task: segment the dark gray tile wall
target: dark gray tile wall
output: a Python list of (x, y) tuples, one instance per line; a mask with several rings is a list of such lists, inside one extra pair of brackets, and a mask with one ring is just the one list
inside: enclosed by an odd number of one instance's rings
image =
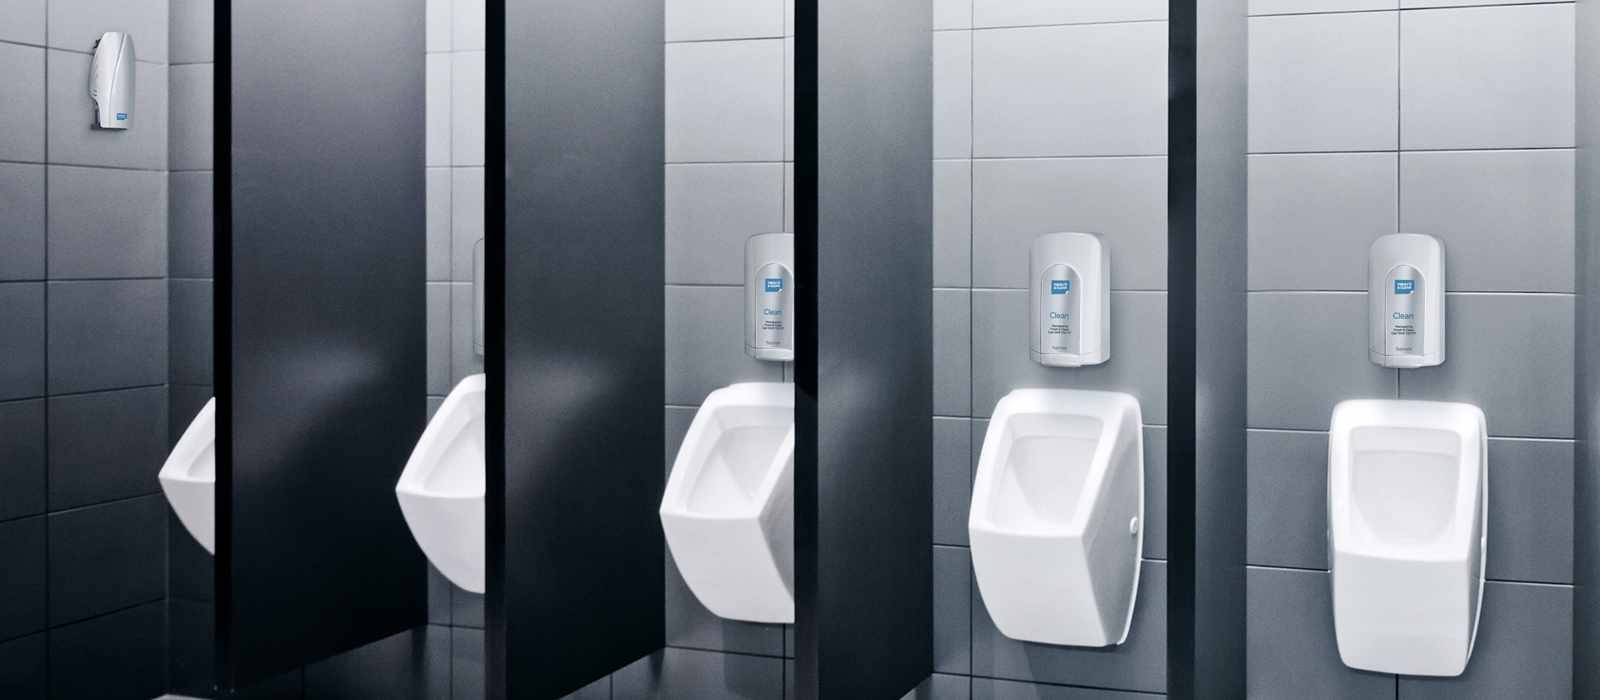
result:
[[(1348, 4), (1254, 0), (1250, 22), (1249, 366), (1248, 689), (1249, 698), (1571, 697), (1573, 424), (1574, 214), (1574, 10), (1572, 4), (1459, 3), (1479, 6), (1324, 13)], [(1327, 429), (1334, 404), (1353, 397), (1463, 401), (1482, 407), (1490, 424), (1488, 578), (1476, 647), (1463, 677), (1428, 679), (1354, 671), (1340, 663), (1335, 645), (1327, 567)], [(1365, 253), (1376, 236), (1399, 231), (1431, 233), (1445, 239), (1449, 256), (1447, 358), (1442, 366), (1413, 370), (1384, 369), (1366, 361)]]

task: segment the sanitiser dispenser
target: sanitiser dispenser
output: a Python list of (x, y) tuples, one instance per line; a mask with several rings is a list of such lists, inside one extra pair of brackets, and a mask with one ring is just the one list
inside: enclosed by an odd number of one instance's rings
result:
[(100, 129), (128, 129), (132, 122), (135, 93), (135, 59), (134, 46), (130, 36), (122, 32), (105, 32), (95, 46), (91, 69), (89, 93), (96, 103), (96, 119), (93, 126)]
[(1109, 359), (1110, 283), (1109, 251), (1103, 237), (1095, 233), (1062, 232), (1042, 235), (1035, 239), (1030, 250), (1030, 339), (1031, 359), (1044, 365), (1072, 367), (1103, 363)]
[(1369, 249), (1369, 360), (1384, 367), (1413, 368), (1437, 365), (1445, 361), (1445, 253), (1442, 241), (1434, 236), (1422, 234), (1398, 233), (1379, 237)]
[(745, 245), (745, 277), (746, 305), (745, 342), (747, 354), (761, 360), (789, 361), (794, 359), (794, 322), (793, 285), (794, 237), (792, 233), (768, 233), (751, 236)]

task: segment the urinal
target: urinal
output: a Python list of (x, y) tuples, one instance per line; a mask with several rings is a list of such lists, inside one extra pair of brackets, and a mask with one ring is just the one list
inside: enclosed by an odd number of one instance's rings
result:
[(1106, 646), (1125, 642), (1130, 627), (1138, 583), (1143, 534), (1143, 456), (1140, 406), (1135, 398), (1123, 393), (1071, 390), (1018, 389), (1001, 398), (992, 416), (979, 458), (969, 519), (970, 553), (981, 597), (999, 632), (1012, 639), (1056, 645)]
[(1342, 663), (1353, 668), (1388, 673), (1435, 676), (1460, 676), (1469, 661), (1478, 624), (1485, 567), (1487, 488), (1487, 436), (1485, 416), (1478, 407), (1459, 403), (1383, 400), (1351, 400), (1337, 404), (1331, 417), (1328, 483), (1329, 541), (1335, 635)]
[(454, 584), (470, 592), (485, 593), (485, 492), (486, 488), (485, 433), (485, 374), (467, 376), (453, 389), (425, 429), (405, 467), (395, 490), (406, 522), (420, 548), (439, 571)]
[(210, 554), (215, 554), (215, 444), (216, 440), (215, 419), (216, 401), (213, 396), (203, 407), (177, 442), (158, 475), (164, 494), (185, 528)]
[(708, 609), (721, 618), (766, 623), (792, 623), (794, 619), (793, 529), (794, 399), (793, 383), (739, 383), (711, 392), (696, 414), (674, 462), (660, 509), (662, 526), (675, 563), (694, 595)]

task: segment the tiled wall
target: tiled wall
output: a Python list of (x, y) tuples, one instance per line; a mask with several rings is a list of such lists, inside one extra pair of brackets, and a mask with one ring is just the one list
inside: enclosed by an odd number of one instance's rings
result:
[[(168, 62), (166, 0), (17, 0), (0, 6), (0, 175), (0, 329), (0, 513), (0, 698), (145, 700), (165, 690), (167, 510), (156, 477), (167, 448), (168, 274), (167, 250)], [(132, 34), (137, 52), (135, 122), (128, 131), (93, 131), (87, 79), (93, 43), (108, 29)]]
[[(1250, 24), (1249, 165), (1249, 408), (1248, 685), (1250, 698), (1561, 698), (1570, 696), (1572, 576), (1574, 237), (1574, 7), (1571, 3), (1381, 2), (1348, 3), (1319, 0), (1252, 0)], [(1397, 677), (1348, 669), (1338, 660), (1332, 623), (1326, 538), (1327, 431), (1334, 403), (1351, 398), (1460, 400), (1482, 407), (1489, 424), (1488, 576), (1476, 646), (1465, 674), (1457, 678)], [(1405, 370), (1380, 368), (1366, 360), (1365, 253), (1376, 236), (1399, 231), (1434, 234), (1446, 241), (1448, 262), (1447, 362), (1438, 367)]]
[[(1150, 0), (1085, 3), (1003, 0), (936, 0), (934, 6), (934, 205), (935, 675), (921, 693), (936, 700), (1147, 697), (1166, 691), (1165, 559), (1166, 355), (1166, 193), (1167, 3)], [(1125, 644), (1103, 650), (1021, 643), (1000, 634), (987, 614), (972, 575), (967, 531), (972, 479), (991, 413), (1000, 398), (1017, 388), (1077, 388), (1128, 392), (1139, 399), (1145, 423), (1147, 535), (1133, 627)], [(1083, 368), (1047, 368), (1030, 360), (1027, 342), (1027, 251), (1036, 235), (1059, 231), (1088, 231), (1106, 235), (1112, 261), (1112, 356), (1106, 364)]]

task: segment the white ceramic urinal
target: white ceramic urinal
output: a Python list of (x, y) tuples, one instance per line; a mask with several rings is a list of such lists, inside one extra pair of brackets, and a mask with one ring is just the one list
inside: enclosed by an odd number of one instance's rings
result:
[(1141, 414), (1137, 399), (1124, 393), (1069, 390), (1019, 389), (1002, 398), (993, 413), (980, 454), (969, 520), (971, 555), (980, 595), (999, 632), (1012, 639), (1058, 645), (1103, 646), (1123, 643), (1129, 631), (1138, 583), (1143, 533), (1143, 462)]
[(486, 488), (485, 433), (485, 374), (467, 376), (453, 389), (426, 428), (405, 467), (395, 491), (403, 514), (412, 534), (429, 560), (454, 584), (473, 593), (485, 592), (485, 492)]
[(160, 471), (158, 477), (164, 493), (173, 509), (187, 530), (209, 553), (215, 554), (215, 448), (216, 436), (215, 421), (216, 401), (214, 397), (207, 402), (182, 435)]
[(711, 392), (693, 420), (672, 467), (659, 513), (672, 557), (692, 592), (711, 612), (723, 618), (765, 623), (792, 623), (794, 619), (793, 530), (794, 388), (788, 383), (739, 383)]
[(1463, 672), (1470, 656), (1478, 623), (1485, 564), (1487, 489), (1487, 430), (1483, 411), (1469, 404), (1421, 401), (1351, 400), (1336, 405), (1330, 427), (1328, 503), (1332, 593), (1335, 632), (1341, 660), (1352, 668), (1388, 673), (1455, 677)]

